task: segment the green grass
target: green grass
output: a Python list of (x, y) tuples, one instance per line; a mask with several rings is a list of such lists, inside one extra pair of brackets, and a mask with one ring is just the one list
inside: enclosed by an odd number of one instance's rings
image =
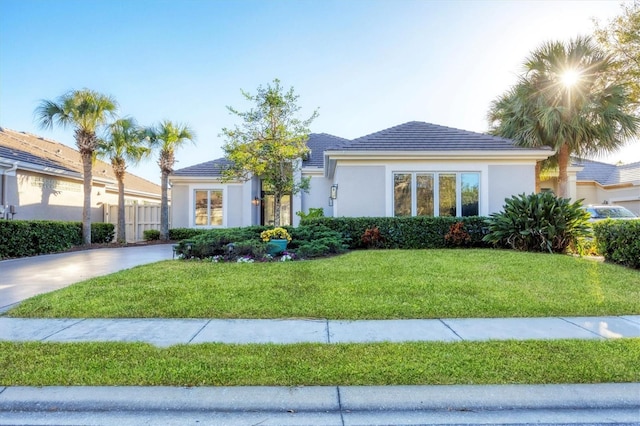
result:
[(279, 386), (314, 385), (521, 384), (631, 382), (640, 382), (640, 338), (606, 341), (568, 340), (546, 341), (506, 341), (441, 343), (365, 344), (227, 345), (220, 344), (180, 345), (162, 349), (143, 343), (22, 343), (0, 342), (0, 386), (22, 385), (33, 386), (63, 385), (137, 385), (206, 386), (275, 385)]
[(480, 317), (523, 317), (639, 314), (640, 310), (640, 271), (568, 256), (493, 250), (394, 250), (390, 251), (356, 251), (345, 255), (310, 261), (249, 264), (169, 261), (139, 267), (87, 281), (25, 301), (8, 315), (18, 317), (70, 317), (141, 318), (147, 317), (186, 318), (295, 318), (362, 319)]

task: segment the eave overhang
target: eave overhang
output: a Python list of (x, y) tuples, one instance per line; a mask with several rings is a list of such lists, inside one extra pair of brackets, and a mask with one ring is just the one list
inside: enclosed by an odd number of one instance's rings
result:
[(338, 160), (357, 160), (361, 161), (366, 160), (499, 160), (530, 161), (543, 161), (555, 153), (550, 149), (523, 149), (518, 151), (510, 150), (463, 150), (457, 151), (453, 150), (441, 151), (337, 151), (325, 151), (324, 156), (324, 172), (326, 177), (332, 177)]

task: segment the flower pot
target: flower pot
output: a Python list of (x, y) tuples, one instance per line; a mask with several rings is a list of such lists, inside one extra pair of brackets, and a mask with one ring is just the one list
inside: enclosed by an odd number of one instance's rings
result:
[(268, 254), (273, 255), (271, 256), (277, 255), (285, 251), (288, 243), (288, 239), (271, 239), (268, 244), (267, 249)]

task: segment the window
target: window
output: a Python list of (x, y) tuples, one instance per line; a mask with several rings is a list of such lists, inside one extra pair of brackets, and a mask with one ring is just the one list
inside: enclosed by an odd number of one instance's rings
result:
[(479, 173), (453, 172), (435, 172), (431, 173), (415, 172), (394, 173), (394, 216), (474, 216), (479, 214), (479, 185), (480, 177)]
[(222, 198), (223, 200), (222, 190), (195, 190), (195, 226), (223, 226), (223, 221)]

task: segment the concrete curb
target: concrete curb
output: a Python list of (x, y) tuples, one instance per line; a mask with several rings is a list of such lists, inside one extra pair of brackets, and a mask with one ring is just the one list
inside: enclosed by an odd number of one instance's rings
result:
[(558, 410), (587, 409), (607, 410), (612, 409), (637, 410), (640, 422), (640, 383), (614, 384), (601, 384), (559, 385), (510, 385), (400, 386), (353, 387), (349, 386), (291, 387), (195, 387), (191, 388), (161, 387), (12, 387), (0, 388), (0, 412), (16, 411), (27, 412), (56, 411), (175, 411), (252, 412), (256, 411), (273, 412), (325, 412), (428, 411), (459, 411), (476, 410), (489, 411), (512, 410)]

